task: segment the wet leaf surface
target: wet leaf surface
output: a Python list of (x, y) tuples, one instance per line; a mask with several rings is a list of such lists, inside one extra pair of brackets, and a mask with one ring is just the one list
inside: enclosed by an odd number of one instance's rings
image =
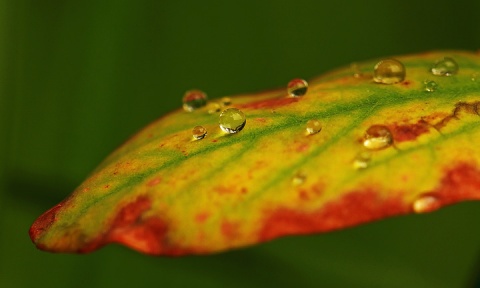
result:
[[(480, 81), (473, 76), (480, 71), (480, 54), (460, 51), (443, 51), (394, 57), (405, 65), (406, 75), (403, 81), (390, 85), (375, 83), (372, 78), (373, 68), (378, 60), (357, 63), (354, 70), (348, 68), (340, 69), (309, 81), (306, 95), (295, 97), (288, 94), (287, 88), (249, 95), (232, 96), (230, 105), (222, 108), (239, 108), (246, 116), (245, 127), (232, 135), (219, 128), (219, 112), (211, 113), (207, 105), (188, 113), (182, 109), (171, 113), (146, 127), (109, 156), (68, 198), (39, 217), (30, 228), (30, 236), (39, 249), (55, 252), (89, 252), (109, 243), (120, 243), (147, 254), (166, 255), (205, 254), (267, 241), (280, 236), (331, 231), (395, 215), (430, 212), (447, 205), (467, 200), (480, 200), (480, 115)], [(459, 69), (452, 76), (436, 76), (429, 69), (445, 56), (458, 62)], [(203, 139), (194, 139), (191, 129), (200, 125), (208, 131)], [(435, 82), (435, 89), (425, 89), (432, 86), (431, 81)]]

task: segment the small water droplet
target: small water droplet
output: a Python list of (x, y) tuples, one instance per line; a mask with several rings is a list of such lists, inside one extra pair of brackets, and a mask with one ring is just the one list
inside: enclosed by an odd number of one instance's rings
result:
[(306, 180), (307, 177), (306, 176), (303, 172), (297, 172), (292, 179), (292, 184), (295, 186), (299, 186), (303, 184)]
[(213, 114), (219, 112), (220, 112), (221, 108), (221, 105), (215, 102), (212, 102), (207, 105), (207, 111), (209, 114)]
[(392, 84), (396, 83), (401, 82), (405, 79), (406, 73), (405, 67), (400, 61), (393, 59), (384, 59), (377, 63), (374, 68), (374, 81), (378, 83), (387, 84)]
[(445, 57), (442, 59), (437, 61), (430, 70), (433, 75), (440, 76), (452, 76), (452, 75), (457, 73), (459, 68), (458, 64), (457, 63), (453, 58), (449, 57)]
[(231, 98), (227, 97), (222, 97), (224, 98), (221, 98), (220, 102), (223, 106), (227, 106), (231, 105)]
[(478, 73), (473, 73), (471, 76), (471, 80), (473, 81), (477, 81), (478, 77), (479, 79), (480, 74)]
[(371, 160), (371, 153), (366, 151), (364, 151), (357, 154), (353, 162), (353, 167), (358, 170), (367, 168)]
[(353, 76), (356, 78), (360, 78), (362, 77), (362, 73), (360, 69), (358, 64), (354, 62), (355, 63), (351, 63), (350, 67), (353, 73)]
[(432, 195), (421, 195), (420, 197), (415, 200), (413, 204), (413, 208), (414, 212), (419, 213), (423, 213), (430, 212), (439, 208), (440, 208), (440, 204), (441, 204), (438, 198)]
[(392, 135), (390, 131), (386, 126), (380, 125), (373, 125), (367, 129), (366, 134), (365, 132), (364, 140), (363, 144), (365, 148), (372, 150), (378, 150), (386, 148), (393, 144), (393, 139)]
[(192, 133), (194, 139), (199, 140), (204, 139), (207, 134), (207, 129), (202, 126), (197, 126), (193, 128)]
[(312, 135), (317, 133), (321, 131), (322, 127), (320, 121), (316, 120), (310, 120), (307, 122), (306, 129), (307, 135)]
[(221, 113), (219, 117), (219, 124), (221, 129), (225, 132), (232, 134), (236, 133), (242, 130), (244, 127), (246, 123), (246, 118), (243, 112), (236, 108), (228, 108)]
[(191, 112), (195, 110), (205, 106), (207, 103), (207, 95), (203, 92), (199, 90), (189, 90), (184, 94), (183, 101), (183, 107), (185, 111)]
[(304, 96), (307, 92), (308, 88), (308, 84), (305, 80), (297, 78), (298, 79), (294, 79), (289, 82), (287, 88), (288, 95), (295, 97)]
[(429, 92), (433, 92), (437, 90), (438, 86), (438, 84), (434, 81), (430, 81), (426, 80), (424, 83), (424, 87), (425, 91)]

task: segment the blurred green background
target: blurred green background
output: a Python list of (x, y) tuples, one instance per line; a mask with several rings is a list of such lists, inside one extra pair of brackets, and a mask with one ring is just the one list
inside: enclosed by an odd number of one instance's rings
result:
[(0, 0), (0, 7), (0, 156), (0, 287), (273, 287), (474, 287), (480, 270), (480, 203), (463, 203), (432, 214), (394, 218), (342, 231), (321, 235), (285, 238), (254, 247), (210, 256), (175, 259), (148, 257), (114, 244), (90, 255), (57, 255), (38, 251), (31, 243), (26, 231), (35, 218), (68, 195), (104, 157), (136, 131), (168, 111), (179, 108), (184, 91), (193, 88), (203, 89), (212, 98), (284, 86), (293, 77), (309, 78), (334, 68), (370, 58), (448, 48), (475, 50), (480, 49), (480, 0), (440, 1), (274, 1), (130, 1)]

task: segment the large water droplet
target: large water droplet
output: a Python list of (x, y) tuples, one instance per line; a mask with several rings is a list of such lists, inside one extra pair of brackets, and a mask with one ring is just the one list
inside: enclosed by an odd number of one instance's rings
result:
[(219, 121), (220, 128), (224, 131), (231, 134), (237, 133), (243, 129), (246, 123), (246, 118), (243, 112), (236, 108), (230, 108), (225, 110), (220, 114)]
[(390, 131), (386, 126), (380, 125), (374, 125), (369, 127), (366, 132), (364, 138), (363, 144), (367, 149), (374, 150), (378, 150), (386, 148), (393, 144), (393, 139), (392, 135)]
[(430, 212), (439, 208), (440, 208), (440, 204), (441, 204), (438, 198), (432, 195), (421, 195), (421, 196), (417, 198), (414, 202), (412, 207), (415, 213), (423, 213)]
[(353, 168), (358, 170), (361, 169), (366, 169), (368, 166), (371, 160), (371, 153), (367, 151), (364, 151), (357, 154), (353, 162)]
[(199, 140), (204, 138), (207, 134), (207, 129), (202, 126), (197, 126), (193, 128), (192, 133), (194, 139)]
[(378, 83), (387, 84), (392, 84), (396, 83), (401, 82), (405, 79), (406, 73), (405, 67), (400, 61), (393, 59), (385, 59), (377, 63), (374, 68), (374, 81)]
[(431, 69), (431, 73), (434, 75), (441, 76), (450, 76), (457, 73), (459, 68), (459, 67), (456, 61), (452, 58), (448, 57), (444, 57), (444, 58), (436, 62)]
[(183, 107), (185, 111), (191, 112), (195, 110), (205, 106), (207, 103), (207, 95), (203, 92), (199, 90), (189, 90), (184, 94), (183, 101)]
[(428, 81), (428, 80), (424, 82), (424, 87), (425, 91), (429, 92), (433, 92), (437, 90), (438, 86), (438, 84), (434, 81)]
[(321, 131), (322, 127), (320, 121), (316, 120), (309, 120), (307, 123), (306, 127), (306, 131), (308, 135), (309, 135), (315, 134)]
[(289, 82), (287, 88), (288, 95), (295, 97), (304, 96), (307, 92), (308, 88), (308, 84), (306, 80), (300, 79), (296, 78), (298, 79), (294, 79)]
[(219, 112), (220, 112), (221, 108), (221, 105), (218, 103), (214, 102), (210, 102), (207, 106), (207, 111), (209, 114), (213, 114)]

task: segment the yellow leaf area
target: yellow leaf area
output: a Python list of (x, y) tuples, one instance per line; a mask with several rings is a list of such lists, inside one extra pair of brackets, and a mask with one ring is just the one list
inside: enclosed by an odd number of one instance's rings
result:
[[(373, 69), (378, 60), (358, 63), (354, 71), (350, 68), (341, 69), (309, 81), (306, 95), (296, 97), (288, 96), (286, 88), (257, 94), (233, 96), (229, 108), (239, 108), (246, 116), (246, 126), (237, 134), (229, 134), (218, 128), (219, 113), (208, 113), (207, 106), (188, 113), (180, 108), (146, 127), (109, 156), (71, 196), (38, 218), (30, 230), (31, 238), (40, 249), (57, 252), (89, 252), (109, 243), (121, 243), (146, 254), (165, 255), (204, 254), (250, 245), (286, 235), (315, 233), (339, 229), (395, 215), (428, 212), (459, 201), (480, 199), (480, 115), (480, 55), (461, 51), (443, 51), (395, 57), (405, 65), (406, 76), (403, 81), (391, 85), (375, 83), (372, 79)], [(458, 63), (459, 71), (450, 76), (435, 76), (430, 72), (433, 62), (450, 56)], [(199, 124), (209, 132), (205, 138), (197, 140), (192, 137), (192, 129)], [(425, 91), (425, 80), (437, 82), (436, 91)], [(306, 129), (316, 123), (309, 120), (317, 120), (322, 127), (308, 134)]]

